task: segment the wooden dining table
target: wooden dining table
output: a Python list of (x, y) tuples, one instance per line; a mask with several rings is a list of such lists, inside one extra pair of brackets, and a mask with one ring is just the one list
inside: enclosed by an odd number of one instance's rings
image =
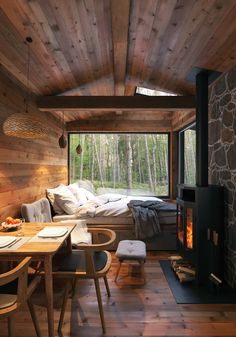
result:
[[(25, 223), (16, 231), (7, 231), (0, 226), (0, 236), (16, 236), (17, 240), (12, 245), (0, 249), (0, 261), (17, 261), (26, 256), (31, 256), (34, 261), (39, 261), (43, 262), (44, 270), (45, 286), (47, 305), (48, 331), (49, 337), (54, 337), (54, 321), (53, 298), (53, 284), (52, 261), (53, 256), (57, 253), (65, 242), (69, 252), (72, 248), (71, 243), (71, 233), (75, 226), (75, 224), (61, 223)], [(61, 237), (55, 238), (43, 238), (37, 237), (37, 234), (44, 228), (49, 226), (54, 227), (62, 226), (67, 228), (66, 234)], [(22, 246), (18, 240), (19, 239), (23, 241)]]

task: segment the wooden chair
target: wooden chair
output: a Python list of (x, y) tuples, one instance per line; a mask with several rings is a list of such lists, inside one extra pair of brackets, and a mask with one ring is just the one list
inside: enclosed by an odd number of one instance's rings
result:
[[(100, 289), (99, 282), (99, 278), (103, 277), (108, 297), (110, 297), (110, 291), (106, 275), (110, 268), (112, 259), (111, 254), (104, 249), (109, 249), (116, 239), (116, 235), (114, 231), (107, 229), (101, 229), (89, 228), (88, 232), (91, 232), (94, 244), (85, 245), (87, 244), (82, 244), (77, 248), (80, 250), (73, 250), (72, 253), (66, 254), (59, 254), (55, 256), (54, 267), (54, 275), (57, 277), (66, 278), (68, 281), (65, 289), (63, 302), (59, 321), (58, 330), (60, 333), (64, 317), (67, 301), (69, 295), (71, 284), (75, 285), (76, 280), (81, 278), (86, 279), (94, 279), (99, 310), (103, 332), (104, 334), (106, 330)], [(108, 241), (99, 244), (99, 239), (102, 235), (104, 241), (105, 236)]]
[(29, 308), (36, 332), (37, 336), (41, 337), (40, 331), (33, 305), (30, 298), (33, 292), (40, 281), (40, 276), (36, 274), (28, 277), (28, 267), (31, 261), (31, 257), (25, 257), (16, 267), (7, 272), (0, 275), (0, 319), (8, 318), (8, 337), (15, 337), (14, 321), (14, 317), (16, 313), (27, 300)]

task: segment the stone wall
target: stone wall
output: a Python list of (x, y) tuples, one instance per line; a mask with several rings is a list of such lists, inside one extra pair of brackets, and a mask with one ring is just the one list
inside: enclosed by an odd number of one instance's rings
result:
[(214, 184), (219, 184), (224, 186), (225, 209), (225, 250), (225, 278), (232, 287), (236, 288), (236, 67), (227, 73), (222, 75), (211, 87), (209, 93), (209, 183)]

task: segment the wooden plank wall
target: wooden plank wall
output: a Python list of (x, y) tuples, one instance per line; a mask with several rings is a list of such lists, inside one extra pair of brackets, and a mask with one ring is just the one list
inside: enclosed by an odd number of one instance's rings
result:
[(6, 216), (20, 216), (20, 205), (25, 202), (32, 202), (46, 195), (44, 190), (49, 187), (53, 187), (61, 183), (67, 183), (68, 172), (67, 171), (67, 149), (60, 149), (58, 145), (58, 139), (61, 133), (61, 125), (60, 121), (50, 114), (39, 112), (33, 100), (31, 100), (29, 111), (40, 115), (47, 130), (48, 136), (48, 140), (28, 140), (7, 136), (3, 134), (2, 125), (7, 116), (15, 112), (25, 111), (24, 98), (25, 94), (23, 90), (18, 87), (9, 79), (4, 74), (0, 72), (0, 122), (1, 126), (0, 133), (0, 221), (4, 220)]
[(173, 113), (172, 122), (172, 130), (175, 131), (181, 130), (183, 128), (189, 124), (194, 122), (196, 118), (196, 112), (197, 111), (193, 110), (186, 113), (182, 111), (177, 111)]

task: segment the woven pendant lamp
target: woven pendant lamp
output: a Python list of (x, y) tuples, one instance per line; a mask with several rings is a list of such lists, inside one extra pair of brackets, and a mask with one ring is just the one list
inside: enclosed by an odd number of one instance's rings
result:
[(26, 112), (21, 112), (23, 113), (15, 113), (10, 116), (4, 121), (3, 126), (3, 131), (5, 135), (15, 137), (29, 139), (43, 139), (47, 138), (47, 135), (43, 126), (41, 122), (34, 116)]
[(26, 37), (26, 41), (28, 48), (28, 56), (27, 77), (27, 81), (28, 97), (24, 100), (25, 104), (25, 111), (23, 112), (15, 113), (11, 115), (4, 121), (3, 126), (3, 131), (5, 135), (15, 137), (29, 139), (49, 139), (45, 128), (39, 118), (32, 114), (28, 112), (28, 104), (30, 92), (29, 87), (29, 79), (30, 57), (30, 50), (29, 46), (32, 41), (32, 37)]
[(82, 152), (82, 148), (80, 144), (78, 144), (77, 148), (76, 146), (76, 151), (79, 156)]

